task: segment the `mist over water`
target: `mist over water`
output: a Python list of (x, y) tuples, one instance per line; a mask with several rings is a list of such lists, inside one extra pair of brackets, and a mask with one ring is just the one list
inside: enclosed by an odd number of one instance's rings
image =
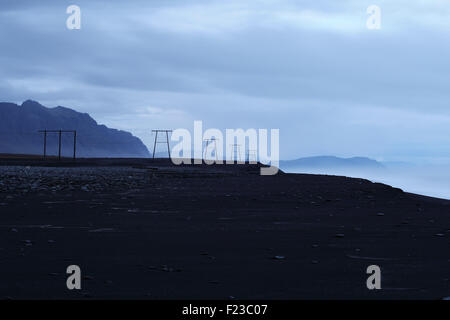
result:
[(304, 173), (317, 174), (336, 175), (367, 179), (373, 182), (378, 182), (402, 189), (403, 191), (417, 194), (446, 199), (450, 199), (450, 165), (412, 165), (410, 166), (388, 167), (377, 170), (369, 170), (359, 169), (355, 170), (350, 168), (331, 168), (327, 169), (319, 168), (281, 168), (284, 172), (293, 173)]

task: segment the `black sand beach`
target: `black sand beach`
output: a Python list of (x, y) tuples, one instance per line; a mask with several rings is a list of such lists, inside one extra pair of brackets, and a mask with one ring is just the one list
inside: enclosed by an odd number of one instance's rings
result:
[[(275, 176), (260, 176), (258, 166), (244, 165), (175, 167), (165, 160), (116, 159), (80, 160), (75, 164), (67, 162), (44, 162), (38, 159), (2, 159), (0, 165), (0, 298), (7, 299), (376, 299), (442, 299), (450, 295), (450, 201), (405, 193), (399, 189), (365, 180), (334, 176), (279, 173)], [(82, 290), (67, 290), (66, 285), (66, 267), (75, 264), (82, 269)], [(382, 290), (368, 290), (366, 286), (366, 268), (373, 264), (381, 266)]]

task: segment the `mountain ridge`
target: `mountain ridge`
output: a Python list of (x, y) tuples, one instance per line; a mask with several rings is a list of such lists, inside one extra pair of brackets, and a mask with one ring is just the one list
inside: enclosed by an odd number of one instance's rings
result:
[[(148, 150), (141, 140), (128, 132), (111, 128), (100, 124), (87, 113), (81, 113), (73, 109), (61, 106), (50, 108), (43, 106), (38, 101), (26, 100), (21, 105), (7, 102), (0, 102), (0, 153), (27, 154), (42, 154), (43, 146), (43, 136), (37, 132), (41, 130), (77, 130), (77, 155), (81, 157), (150, 157)], [(73, 137), (69, 134), (62, 134), (62, 155), (70, 155), (73, 149)], [(55, 154), (58, 147), (57, 134), (48, 134), (47, 147), (49, 154)]]
[(383, 164), (375, 160), (365, 157), (356, 157), (344, 158), (333, 156), (314, 156), (310, 157), (305, 157), (292, 160), (284, 160), (280, 161), (280, 167), (291, 168), (297, 167), (300, 168), (347, 168), (382, 169), (386, 167)]

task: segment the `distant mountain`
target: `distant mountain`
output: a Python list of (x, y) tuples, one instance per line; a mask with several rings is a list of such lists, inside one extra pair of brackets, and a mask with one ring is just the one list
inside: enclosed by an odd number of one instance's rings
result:
[(314, 157), (309, 157), (301, 158), (294, 160), (280, 161), (280, 168), (296, 168), (303, 169), (301, 168), (310, 169), (382, 169), (385, 167), (381, 163), (369, 158), (363, 157), (341, 158), (333, 156), (316, 156)]
[[(77, 156), (82, 157), (149, 157), (149, 152), (141, 140), (128, 132), (109, 128), (99, 124), (86, 113), (80, 113), (71, 109), (59, 106), (54, 108), (47, 108), (35, 101), (27, 100), (21, 105), (10, 103), (0, 103), (0, 153), (25, 154), (43, 154), (43, 134), (38, 133), (39, 130), (77, 130)], [(62, 156), (71, 156), (73, 151), (73, 134), (65, 133), (62, 137)], [(58, 134), (48, 133), (47, 151), (50, 156), (58, 153)]]

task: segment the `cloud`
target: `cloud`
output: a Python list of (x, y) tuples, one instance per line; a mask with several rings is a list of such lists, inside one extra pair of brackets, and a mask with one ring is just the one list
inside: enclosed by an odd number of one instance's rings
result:
[[(356, 0), (342, 1), (323, 0), (309, 1), (271, 0), (249, 1), (104, 1), (16, 1), (2, 0), (0, 4), (0, 38), (3, 44), (0, 59), (0, 100), (18, 102), (31, 98), (50, 106), (64, 105), (90, 114), (103, 123), (134, 132), (150, 145), (147, 128), (191, 127), (193, 119), (204, 120), (207, 126), (221, 128), (248, 127), (281, 128), (282, 157), (318, 154), (359, 155), (388, 158), (427, 156), (450, 157), (448, 145), (450, 92), (447, 87), (450, 74), (448, 33), (450, 28), (450, 8), (445, 1), (377, 1), (382, 10), (382, 30), (376, 31), (366, 30), (366, 8), (373, 2)], [(82, 9), (82, 30), (66, 30), (66, 6), (76, 3)], [(428, 145), (421, 149), (416, 145)]]

